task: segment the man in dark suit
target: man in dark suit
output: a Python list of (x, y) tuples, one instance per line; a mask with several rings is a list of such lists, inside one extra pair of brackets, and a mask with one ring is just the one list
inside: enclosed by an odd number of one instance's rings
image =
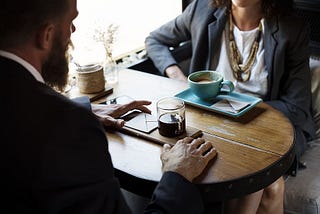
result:
[[(83, 106), (70, 100), (53, 90), (50, 86), (62, 89), (66, 82), (68, 64), (65, 55), (71, 35), (75, 28), (72, 22), (77, 15), (76, 0), (31, 0), (27, 1), (13, 0), (2, 0), (0, 11), (0, 69), (1, 73), (0, 92), (1, 119), (3, 126), (1, 130), (1, 147), (0, 151), (1, 163), (1, 213), (124, 213), (131, 213), (121, 194), (119, 184), (113, 173), (113, 168), (108, 148), (108, 143), (101, 122), (105, 124), (121, 122), (111, 117), (134, 108), (145, 109), (146, 101), (135, 101), (115, 111), (111, 111), (112, 115), (100, 117), (101, 123), (93, 113)], [(206, 142), (202, 139), (185, 138), (172, 147), (165, 145), (161, 156), (164, 174), (155, 191), (151, 202), (146, 209), (145, 213), (200, 213), (204, 210), (199, 190), (192, 184), (192, 180), (199, 175), (210, 160), (214, 158), (216, 152), (210, 142)]]

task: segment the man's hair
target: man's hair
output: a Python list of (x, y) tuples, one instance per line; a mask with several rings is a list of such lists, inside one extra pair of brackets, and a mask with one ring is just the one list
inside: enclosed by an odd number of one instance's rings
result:
[[(261, 0), (262, 2), (262, 9), (264, 17), (266, 17), (266, 18), (275, 16), (280, 15), (284, 15), (288, 13), (292, 12), (293, 8), (293, 0)], [(231, 0), (211, 0), (210, 2), (210, 6), (215, 7), (225, 7), (230, 8), (231, 6)]]
[(36, 31), (42, 27), (50, 22), (58, 20), (62, 16), (66, 13), (69, 7), (69, 0), (5, 0), (1, 0), (0, 13), (0, 49), (14, 47), (16, 47), (24, 43), (34, 35)]

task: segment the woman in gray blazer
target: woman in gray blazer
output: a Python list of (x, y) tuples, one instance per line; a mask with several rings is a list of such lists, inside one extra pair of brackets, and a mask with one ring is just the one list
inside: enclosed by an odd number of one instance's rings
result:
[[(295, 175), (300, 158), (307, 146), (307, 140), (314, 138), (315, 134), (312, 118), (310, 112), (311, 96), (310, 81), (308, 39), (308, 26), (292, 13), (293, 0), (194, 0), (181, 15), (150, 33), (145, 42), (148, 55), (160, 72), (169, 77), (186, 82), (188, 74), (200, 70), (209, 69), (216, 70), (222, 73), (225, 79), (231, 80), (235, 85), (236, 91), (260, 97), (266, 102), (286, 115), (292, 123), (295, 130), (296, 160), (292, 167), (290, 173)], [(243, 212), (247, 214), (249, 209), (254, 212), (262, 211), (264, 203), (268, 203), (268, 213), (280, 213), (283, 208), (283, 192), (284, 186), (283, 179), (281, 178), (265, 189), (241, 199), (233, 200), (229, 207), (235, 207), (242, 203), (242, 207), (248, 208)], [(192, 51), (190, 70), (182, 72), (168, 47), (176, 47), (185, 41), (191, 41)], [(248, 201), (252, 202), (250, 206), (246, 206)]]

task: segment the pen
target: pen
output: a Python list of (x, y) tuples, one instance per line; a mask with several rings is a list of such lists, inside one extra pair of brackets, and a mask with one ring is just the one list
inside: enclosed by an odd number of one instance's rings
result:
[(204, 133), (200, 130), (197, 131), (190, 136), (191, 137), (195, 139), (202, 136), (203, 134)]

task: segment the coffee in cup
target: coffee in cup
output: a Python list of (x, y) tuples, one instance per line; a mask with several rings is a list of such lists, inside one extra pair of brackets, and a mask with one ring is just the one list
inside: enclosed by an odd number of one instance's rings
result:
[(210, 70), (202, 70), (204, 71), (199, 71), (192, 73), (188, 76), (188, 82), (191, 92), (201, 99), (207, 100), (211, 100), (215, 98), (218, 94), (222, 92), (222, 87), (226, 85), (229, 90), (223, 90), (223, 92), (228, 93), (232, 92), (234, 90), (234, 86), (232, 82), (228, 80), (223, 80), (223, 77), (219, 72)]

